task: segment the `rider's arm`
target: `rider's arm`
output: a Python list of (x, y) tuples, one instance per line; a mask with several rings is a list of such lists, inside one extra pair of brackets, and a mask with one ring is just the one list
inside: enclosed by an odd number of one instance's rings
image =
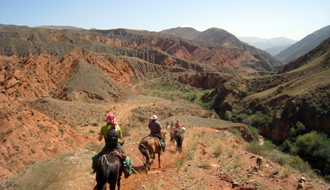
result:
[(121, 134), (119, 134), (119, 139), (122, 139), (123, 137), (123, 135)]
[(99, 135), (98, 140), (101, 141), (102, 141), (103, 137), (103, 135)]

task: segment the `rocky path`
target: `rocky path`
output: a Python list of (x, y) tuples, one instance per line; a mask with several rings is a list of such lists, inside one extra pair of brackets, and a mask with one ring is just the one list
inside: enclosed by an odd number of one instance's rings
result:
[[(311, 179), (295, 171), (281, 166), (266, 159), (263, 160), (263, 169), (259, 170), (256, 162), (257, 156), (246, 151), (244, 147), (245, 142), (230, 133), (226, 131), (218, 131), (211, 129), (203, 128), (199, 128), (194, 131), (205, 135), (197, 137), (197, 147), (192, 159), (187, 159), (189, 141), (184, 141), (184, 149), (182, 153), (175, 152), (175, 144), (166, 141), (167, 146), (166, 150), (161, 156), (161, 167), (159, 170), (157, 161), (155, 160), (151, 170), (146, 174), (142, 167), (144, 159), (138, 149), (138, 132), (133, 132), (131, 136), (125, 139), (125, 143), (124, 147), (127, 154), (133, 161), (133, 173), (128, 179), (122, 178), (121, 185), (121, 189), (127, 190), (144, 189), (211, 189), (209, 190), (222, 189), (226, 190), (233, 189), (297, 189), (300, 184), (303, 188), (301, 189), (328, 189), (327, 185), (317, 180)], [(91, 176), (90, 171), (91, 157), (96, 153), (85, 150), (82, 150), (77, 152), (77, 158), (81, 164), (85, 164), (83, 172), (75, 174), (77, 176), (75, 180), (66, 182), (65, 190), (74, 189), (91, 189), (96, 185), (95, 180), (95, 174)], [(212, 153), (212, 144), (215, 144), (210, 139), (216, 135), (217, 139), (222, 145), (222, 152), (219, 157), (215, 157)], [(74, 163), (74, 156), (72, 160)]]

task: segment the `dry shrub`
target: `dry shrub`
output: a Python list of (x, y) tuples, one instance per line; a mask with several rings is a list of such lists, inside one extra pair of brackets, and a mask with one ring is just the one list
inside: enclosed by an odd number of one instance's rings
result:
[(62, 189), (66, 181), (75, 179), (76, 178), (75, 174), (77, 170), (73, 168), (76, 166), (64, 161), (64, 158), (68, 157), (67, 152), (56, 157), (58, 159), (48, 159), (37, 163), (14, 176), (15, 189), (20, 189), (25, 190), (34, 189), (38, 190), (39, 189)]
[(214, 144), (213, 148), (212, 153), (213, 156), (218, 157), (222, 154), (223, 150), (222, 145), (219, 143), (215, 144)]
[(102, 143), (100, 144), (94, 141), (91, 141), (88, 145), (87, 144), (85, 148), (91, 151), (100, 152), (104, 146), (104, 143)]
[(183, 150), (185, 151), (185, 155), (186, 159), (191, 160), (193, 160), (195, 153), (197, 149), (197, 139), (199, 132), (194, 129), (187, 131), (185, 135), (184, 145)]
[(131, 128), (129, 126), (125, 125), (121, 127), (122, 133), (123, 136), (126, 137), (131, 135)]
[(148, 190), (160, 190), (164, 189), (163, 186), (164, 185), (163, 176), (154, 175), (154, 176), (147, 177), (150, 178), (145, 180), (146, 181), (142, 181), (143, 189)]
[(185, 161), (185, 157), (184, 157), (180, 155), (179, 156), (175, 156), (174, 160), (173, 161), (177, 168), (177, 171), (175, 172), (179, 173), (180, 168), (182, 167)]
[(207, 169), (211, 168), (211, 164), (208, 162), (202, 162), (199, 164), (201, 168)]

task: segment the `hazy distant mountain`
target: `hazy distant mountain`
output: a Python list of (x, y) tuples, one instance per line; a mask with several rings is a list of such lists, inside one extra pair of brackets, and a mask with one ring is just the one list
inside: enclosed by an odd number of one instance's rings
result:
[(292, 45), (284, 45), (280, 46), (275, 46), (265, 49), (265, 51), (266, 51), (271, 54), (271, 55), (275, 57), (275, 56), (285, 49), (291, 46)]
[(274, 47), (286, 46), (288, 47), (293, 44), (297, 42), (296, 40), (292, 40), (287, 38), (281, 37), (269, 39), (265, 39), (254, 37), (238, 37), (240, 40), (245, 42), (252, 46), (265, 50)]
[(285, 63), (287, 63), (310, 51), (320, 44), (321, 42), (330, 37), (330, 25), (325, 27), (321, 29), (316, 31), (311, 34), (310, 34), (301, 40), (277, 54), (276, 57), (278, 59)]
[(81, 28), (72, 26), (61, 26), (47, 25), (43, 25), (41, 26), (37, 26), (33, 28), (46, 28), (54, 30), (60, 30), (64, 29), (75, 30), (82, 30), (85, 28)]

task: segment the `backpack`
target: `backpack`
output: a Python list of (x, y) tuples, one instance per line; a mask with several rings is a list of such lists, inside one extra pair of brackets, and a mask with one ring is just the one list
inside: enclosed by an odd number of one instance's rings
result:
[(106, 145), (108, 149), (115, 149), (117, 146), (119, 135), (117, 131), (115, 131), (115, 128), (113, 128), (109, 130), (106, 141)]

